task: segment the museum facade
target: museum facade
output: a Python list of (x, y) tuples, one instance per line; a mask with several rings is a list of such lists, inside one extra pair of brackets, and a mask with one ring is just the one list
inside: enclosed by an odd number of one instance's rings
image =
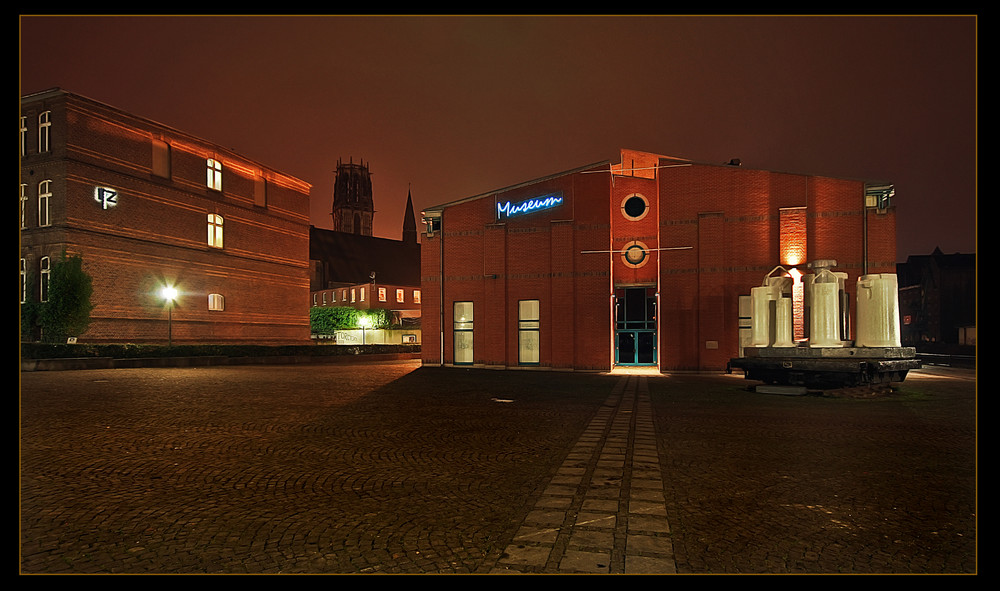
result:
[(801, 291), (816, 259), (847, 275), (845, 301), (853, 297), (855, 279), (862, 275), (895, 272), (895, 210), (892, 184), (745, 168), (738, 162), (711, 164), (623, 149), (620, 162), (600, 162), (425, 209), (421, 256), (423, 363), (428, 365), (606, 371), (619, 367), (644, 366), (662, 371), (721, 370), (747, 345), (750, 290), (777, 274), (794, 278), (788, 297), (795, 299), (795, 336), (807, 337)]

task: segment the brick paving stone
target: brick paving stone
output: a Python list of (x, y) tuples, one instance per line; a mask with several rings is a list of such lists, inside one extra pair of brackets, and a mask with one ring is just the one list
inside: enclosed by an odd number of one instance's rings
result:
[(977, 573), (976, 436), (975, 372), (933, 368), (914, 372), (893, 392), (872, 399), (757, 394), (742, 377), (705, 375), (633, 376), (419, 367), (413, 362), (24, 372), (20, 376), (20, 572), (24, 574), (193, 573), (644, 573), (648, 574), (769, 573)]

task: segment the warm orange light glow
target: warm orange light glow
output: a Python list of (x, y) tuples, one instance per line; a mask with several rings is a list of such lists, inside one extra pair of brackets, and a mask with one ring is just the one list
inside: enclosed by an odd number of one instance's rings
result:
[(793, 340), (801, 340), (805, 337), (804, 314), (804, 286), (801, 280), (803, 274), (797, 269), (793, 268), (788, 273), (793, 280), (792, 289)]
[(806, 207), (784, 208), (780, 210), (779, 245), (780, 264), (787, 266), (797, 266), (806, 262), (806, 245), (807, 241), (806, 230)]

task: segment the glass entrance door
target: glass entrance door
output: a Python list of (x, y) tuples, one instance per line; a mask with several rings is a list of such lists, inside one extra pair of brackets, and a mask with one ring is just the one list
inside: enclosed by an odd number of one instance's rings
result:
[(657, 365), (656, 299), (655, 288), (649, 287), (616, 288), (616, 329), (615, 340), (616, 354), (615, 358), (618, 365)]

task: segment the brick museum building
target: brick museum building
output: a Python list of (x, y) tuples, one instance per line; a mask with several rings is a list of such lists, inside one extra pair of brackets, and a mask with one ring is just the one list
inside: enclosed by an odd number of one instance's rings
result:
[[(623, 149), (620, 162), (595, 163), (423, 210), (422, 291), (423, 364), (432, 365), (607, 371), (619, 366), (648, 366), (662, 371), (723, 370), (746, 342), (749, 293), (777, 274), (790, 280), (796, 339), (806, 337), (802, 293), (818, 260), (848, 278), (842, 283), (846, 301), (852, 301), (860, 275), (895, 272), (895, 215), (890, 184), (815, 175), (748, 169), (735, 162), (710, 164)], [(842, 338), (851, 339), (849, 325)]]
[[(48, 273), (64, 254), (80, 256), (93, 285), (91, 324), (84, 334), (76, 335), (80, 342), (184, 343), (309, 343), (309, 184), (225, 148), (170, 127), (69, 92), (55, 89), (21, 97), (20, 130), (20, 301), (46, 301)], [(164, 297), (167, 286), (177, 291), (173, 300)], [(21, 335), (26, 341), (39, 335)]]

